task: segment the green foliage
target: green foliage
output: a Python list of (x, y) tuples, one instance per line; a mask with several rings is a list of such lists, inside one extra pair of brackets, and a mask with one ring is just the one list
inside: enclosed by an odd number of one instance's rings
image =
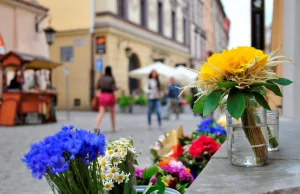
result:
[(185, 101), (186, 100), (188, 104), (192, 104), (193, 96), (194, 95), (190, 93), (185, 97)]
[(46, 173), (45, 176), (54, 194), (87, 194), (85, 193), (104, 194), (102, 181), (99, 178), (98, 172), (99, 166), (96, 160), (92, 162), (88, 165), (85, 165), (79, 158), (74, 160), (70, 160), (69, 165), (69, 170), (62, 172), (58, 174)]
[(239, 119), (242, 115), (246, 106), (245, 100), (245, 96), (243, 91), (236, 89), (231, 89), (228, 96), (227, 103), (227, 107), (228, 111), (232, 117), (236, 118), (234, 119)]
[(147, 105), (147, 101), (146, 97), (142, 94), (137, 95), (134, 99), (134, 104), (139, 105), (143, 105), (143, 106)]
[(120, 107), (121, 108), (125, 108), (129, 106), (134, 104), (134, 99), (132, 97), (126, 96), (125, 95), (117, 99), (117, 103)]
[(223, 91), (221, 90), (215, 90), (211, 92), (207, 97), (206, 101), (204, 102), (203, 115), (205, 116), (209, 114), (215, 110), (219, 104)]
[(217, 86), (220, 88), (233, 88), (238, 85), (236, 82), (217, 82)]
[(264, 95), (263, 97), (260, 93), (254, 92), (253, 93), (254, 96), (256, 101), (263, 107), (268, 110), (271, 110), (270, 106), (269, 108), (268, 102), (265, 100)]
[(194, 104), (193, 108), (193, 112), (199, 114), (203, 115), (201, 114), (203, 114), (204, 104), (207, 98), (207, 95), (204, 96), (203, 96)]
[(293, 83), (291, 80), (284, 78), (279, 78), (277, 79), (268, 80), (275, 83), (276, 83), (280, 85), (285, 86), (289, 85)]
[(155, 165), (153, 165), (145, 169), (142, 175), (142, 178), (145, 179), (150, 179), (159, 171), (159, 167)]

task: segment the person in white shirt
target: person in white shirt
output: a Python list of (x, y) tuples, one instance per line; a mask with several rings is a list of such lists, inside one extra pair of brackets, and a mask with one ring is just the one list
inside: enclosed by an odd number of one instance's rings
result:
[(160, 127), (161, 125), (161, 121), (160, 110), (160, 94), (161, 88), (159, 79), (158, 74), (154, 69), (150, 74), (145, 86), (144, 90), (148, 97), (148, 122), (149, 128), (151, 125), (151, 115), (153, 110), (155, 110), (155, 112), (157, 115), (158, 123)]

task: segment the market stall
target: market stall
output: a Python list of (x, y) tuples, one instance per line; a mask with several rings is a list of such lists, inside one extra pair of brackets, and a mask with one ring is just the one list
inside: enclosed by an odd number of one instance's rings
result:
[[(18, 124), (26, 124), (29, 117), (36, 116), (36, 120), (42, 123), (56, 122), (55, 106), (56, 104), (57, 94), (51, 82), (51, 74), (53, 69), (60, 65), (49, 60), (43, 57), (14, 52), (10, 52), (2, 56), (1, 62), (2, 72), (2, 103), (0, 107), (0, 125), (12, 126)], [(37, 76), (39, 72), (48, 72), (47, 77), (48, 80), (44, 81), (44, 86), (42, 86), (41, 82)], [(32, 84), (24, 83), (29, 81), (25, 78), (24, 74), (32, 76)], [(12, 79), (7, 78), (13, 73)], [(31, 74), (27, 73), (31, 71)]]

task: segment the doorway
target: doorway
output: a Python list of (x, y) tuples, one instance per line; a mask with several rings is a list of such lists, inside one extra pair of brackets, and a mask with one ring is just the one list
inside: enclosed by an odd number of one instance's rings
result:
[[(140, 62), (138, 57), (134, 52), (129, 59), (129, 69), (127, 70), (131, 71), (136, 69), (140, 67)], [(129, 77), (128, 79), (129, 79), (128, 81), (129, 85), (129, 89), (130, 95), (132, 95), (134, 91), (140, 88), (140, 84), (139, 80), (132, 78)]]

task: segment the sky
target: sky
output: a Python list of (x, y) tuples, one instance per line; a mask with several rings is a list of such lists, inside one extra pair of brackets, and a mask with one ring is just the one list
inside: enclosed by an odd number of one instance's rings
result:
[[(223, 4), (225, 12), (231, 23), (229, 35), (229, 42), (228, 49), (233, 48), (231, 47), (241, 46), (243, 45), (250, 46), (251, 42), (251, 36), (250, 38), (251, 33), (250, 12), (250, 0), (220, 0)], [(272, 22), (272, 20), (273, 0), (265, 0), (265, 26), (269, 26)]]

